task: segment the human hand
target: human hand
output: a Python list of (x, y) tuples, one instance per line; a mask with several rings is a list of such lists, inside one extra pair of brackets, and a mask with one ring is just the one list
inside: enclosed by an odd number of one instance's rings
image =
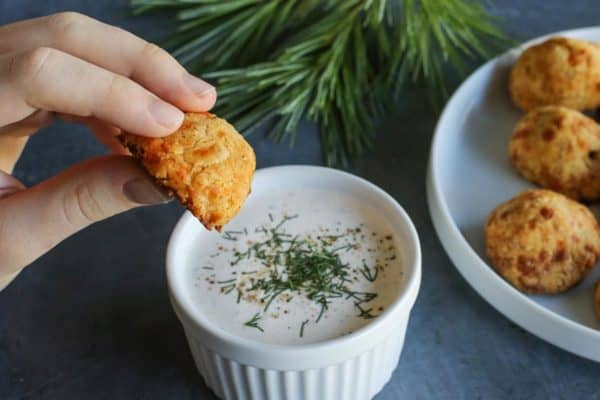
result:
[[(176, 130), (183, 120), (183, 111), (207, 111), (214, 105), (216, 94), (215, 88), (188, 73), (165, 51), (125, 31), (76, 13), (67, 12), (15, 23), (0, 27), (0, 147), (0, 290), (6, 286), (23, 268), (67, 237), (92, 223), (138, 206), (166, 202), (168, 198), (122, 148), (115, 137), (122, 130), (148, 136), (164, 136)], [(95, 136), (117, 154), (96, 158), (76, 165), (48, 180), (27, 188), (10, 174), (30, 135), (51, 122), (55, 115), (65, 119), (88, 124)]]

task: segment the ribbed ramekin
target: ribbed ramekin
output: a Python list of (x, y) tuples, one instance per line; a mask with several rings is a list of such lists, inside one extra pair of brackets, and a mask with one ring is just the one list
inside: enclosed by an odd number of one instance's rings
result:
[(370, 323), (348, 335), (312, 344), (300, 345), (271, 345), (239, 337), (214, 327), (186, 294), (186, 278), (181, 245), (191, 238), (197, 226), (192, 215), (186, 212), (173, 231), (167, 252), (167, 275), (172, 305), (184, 328), (195, 363), (206, 383), (218, 397), (229, 400), (361, 400), (370, 399), (383, 388), (397, 365), (404, 342), (409, 315), (416, 299), (421, 280), (421, 257), (418, 235), (408, 215), (392, 197), (374, 185), (351, 174), (327, 168), (306, 166), (286, 166), (259, 170), (255, 175), (253, 188), (265, 186), (265, 182), (294, 182), (299, 185), (317, 182), (318, 186), (346, 188), (349, 193), (359, 195), (387, 219), (403, 247), (399, 249), (404, 274), (403, 287), (394, 303)]

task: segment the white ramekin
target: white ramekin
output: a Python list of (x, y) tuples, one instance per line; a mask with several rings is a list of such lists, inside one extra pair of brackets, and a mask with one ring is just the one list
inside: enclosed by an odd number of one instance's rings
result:
[(184, 328), (197, 368), (208, 386), (219, 398), (246, 400), (357, 400), (370, 399), (382, 389), (396, 367), (404, 341), (409, 315), (417, 296), (421, 277), (421, 257), (418, 235), (408, 215), (392, 197), (376, 186), (360, 178), (347, 173), (322, 167), (304, 166), (285, 166), (257, 170), (253, 184), (253, 193), (268, 193), (269, 188), (291, 185), (295, 188), (320, 187), (343, 191), (364, 201), (379, 210), (387, 219), (402, 244), (400, 251), (405, 277), (400, 295), (392, 305), (369, 324), (346, 336), (313, 344), (299, 345), (272, 345), (241, 338), (214, 327), (186, 295), (186, 279), (184, 253), (178, 250), (191, 240), (198, 227), (192, 215), (187, 211), (176, 226), (170, 238), (166, 259), (168, 283), (172, 305)]

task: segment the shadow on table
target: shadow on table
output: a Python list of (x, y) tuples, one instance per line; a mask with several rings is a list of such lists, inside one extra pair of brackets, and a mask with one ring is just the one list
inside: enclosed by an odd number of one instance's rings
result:
[[(44, 305), (42, 297), (24, 299), (28, 304), (21, 308), (29, 311), (26, 319), (23, 314), (3, 317), (5, 325), (0, 323), (0, 359), (0, 367), (7, 367), (9, 374), (3, 378), (9, 384), (0, 386), (0, 397), (4, 399), (53, 399), (70, 398), (86, 392), (89, 399), (143, 398), (214, 399), (212, 392), (206, 387), (193, 362), (183, 330), (169, 304), (164, 290), (140, 285), (134, 290), (113, 294), (101, 287), (84, 299), (78, 289), (69, 290), (61, 283), (55, 281), (49, 285), (51, 292), (62, 292), (59, 297), (50, 296)], [(46, 290), (41, 293), (44, 298)]]

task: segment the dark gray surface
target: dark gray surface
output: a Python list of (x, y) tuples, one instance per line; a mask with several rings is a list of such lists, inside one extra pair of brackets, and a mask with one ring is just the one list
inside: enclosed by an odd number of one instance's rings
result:
[[(182, 211), (176, 204), (137, 210), (97, 224), (69, 239), (28, 268), (13, 284), (0, 294), (0, 399), (213, 399), (196, 372), (182, 332), (168, 302), (162, 262), (169, 233)], [(401, 108), (381, 124), (375, 152), (356, 165), (355, 172), (390, 192), (409, 212), (421, 236), (423, 252), (423, 285), (411, 318), (406, 344), (397, 371), (377, 399), (600, 399), (600, 366), (562, 351), (534, 337), (509, 322), (484, 301), (465, 283), (451, 264), (435, 236), (426, 206), (424, 185), (428, 149), (436, 117), (427, 107), (424, 92), (408, 92)], [(597, 24), (600, 17), (600, 4), (597, 0), (579, 1), (547, 0), (497, 0), (492, 10), (503, 19), (503, 27), (518, 41), (553, 31)], [(82, 127), (58, 123), (33, 138), (15, 174), (31, 185), (82, 159), (101, 153), (102, 149)], [(70, 0), (58, 1), (0, 0), (0, 24), (71, 8), (131, 30), (148, 38), (169, 27), (161, 20), (128, 18), (122, 1)], [(321, 162), (315, 131), (305, 126), (294, 152), (258, 137), (250, 138), (257, 152), (259, 167), (282, 164)]]

